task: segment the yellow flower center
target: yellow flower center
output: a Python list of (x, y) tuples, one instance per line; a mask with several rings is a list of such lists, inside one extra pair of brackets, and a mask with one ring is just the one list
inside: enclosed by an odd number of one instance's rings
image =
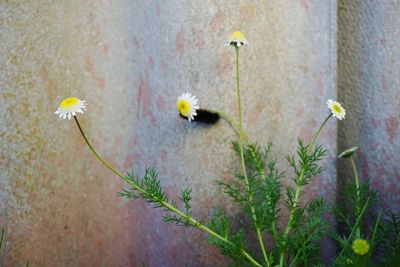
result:
[(244, 41), (245, 39), (244, 35), (239, 31), (237, 31), (233, 32), (230, 36), (230, 40), (233, 40)]
[(76, 106), (74, 105), (78, 104), (79, 100), (76, 98), (67, 98), (63, 100), (60, 105), (62, 108), (71, 109), (69, 108)]
[(179, 110), (182, 115), (187, 116), (189, 113), (190, 106), (187, 100), (179, 100), (177, 104), (177, 106)]
[(353, 242), (352, 247), (353, 251), (357, 254), (360, 255), (364, 255), (368, 253), (369, 249), (369, 245), (367, 241), (363, 239), (357, 239)]
[(333, 104), (332, 107), (333, 110), (337, 113), (341, 113), (342, 112), (342, 108), (337, 104)]

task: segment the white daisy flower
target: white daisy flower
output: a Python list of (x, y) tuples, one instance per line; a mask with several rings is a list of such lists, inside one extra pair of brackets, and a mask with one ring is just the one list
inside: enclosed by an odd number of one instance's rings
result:
[(194, 116), (196, 116), (197, 115), (196, 110), (199, 109), (198, 102), (198, 101), (195, 96), (193, 96), (189, 93), (184, 93), (178, 98), (177, 105), (178, 109), (181, 115), (188, 118), (189, 121), (194, 120)]
[(60, 118), (65, 119), (68, 117), (70, 120), (72, 116), (76, 116), (77, 113), (83, 113), (83, 110), (86, 110), (86, 105), (88, 105), (84, 102), (87, 100), (81, 100), (77, 98), (73, 97), (74, 98), (67, 98), (63, 100), (55, 113), (55, 114), (59, 115)]
[(329, 99), (327, 102), (327, 105), (334, 117), (338, 118), (340, 120), (345, 119), (346, 112), (345, 110), (339, 102), (332, 100)]
[(225, 44), (225, 46), (231, 45), (239, 47), (242, 45), (247, 46), (249, 45), (248, 41), (246, 39), (243, 34), (239, 31), (234, 31), (230, 36), (228, 40)]

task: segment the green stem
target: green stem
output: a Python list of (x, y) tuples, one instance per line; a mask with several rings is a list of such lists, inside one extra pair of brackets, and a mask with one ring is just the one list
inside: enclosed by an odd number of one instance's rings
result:
[[(302, 185), (301, 185), (304, 178), (305, 172), (305, 167), (302, 167), (299, 177), (299, 183), (297, 183), (296, 188), (295, 196), (294, 200), (294, 204), (290, 211), (289, 219), (283, 235), (284, 245), (282, 250), (280, 254), (280, 261), (279, 266), (282, 267), (284, 262), (285, 254), (285, 249), (286, 240), (289, 234), (291, 229), (291, 225), (294, 218), (294, 213), (301, 194)], [(334, 114), (330, 113), (320, 126), (317, 131), (312, 138), (307, 150), (310, 154), (311, 153), (313, 148), (315, 145), (316, 141), (319, 136), (321, 131), (327, 122), (332, 116)]]
[[(240, 134), (240, 130), (241, 131), (239, 123), (238, 123), (234, 120), (232, 116), (231, 116), (227, 113), (220, 111), (206, 108), (208, 109), (205, 109), (211, 112), (217, 113), (229, 123), (232, 125), (239, 135)], [(247, 134), (242, 129), (242, 133), (246, 142), (248, 142)]]
[[(356, 207), (355, 218), (356, 216), (356, 219), (360, 212), (360, 194), (359, 177), (357, 169), (353, 158), (351, 156), (350, 159), (351, 162), (354, 175), (355, 182), (356, 188)], [(360, 228), (360, 226), (359, 225), (356, 229), (356, 237), (359, 238), (361, 233)]]
[(359, 225), (364, 214), (366, 210), (368, 205), (371, 198), (371, 196), (369, 196), (366, 201), (358, 216), (354, 225), (350, 233), (345, 242), (346, 246), (344, 246), (336, 258), (339, 258), (343, 253), (346, 248), (347, 245), (352, 238), (354, 232), (357, 228)]
[(5, 229), (3, 228), (1, 232), (0, 239), (0, 253), (1, 253), (3, 242), (4, 235)]
[(370, 240), (371, 245), (371, 249), (369, 251), (369, 255), (373, 254), (372, 253), (372, 251), (376, 244), (375, 243), (374, 244), (376, 235), (380, 222), (381, 215), (382, 211), (382, 207), (380, 210), (377, 218), (375, 224), (371, 238), (371, 242)]
[(241, 105), (240, 89), (239, 68), (239, 47), (235, 46), (236, 56), (236, 71), (237, 93), (238, 106), (239, 118), (239, 137), (240, 153), (242, 168), (247, 190), (249, 197), (249, 203), (252, 216), (254, 222), (259, 243), (263, 256), (265, 262), (269, 267), (270, 265), (263, 242), (262, 235), (258, 222), (253, 201), (254, 198), (253, 193), (250, 187), (249, 181), (247, 175), (245, 162), (244, 158), (243, 139), (243, 119)]
[[(76, 116), (74, 116), (75, 121), (83, 138), (91, 151), (99, 161), (109, 169), (115, 174), (134, 188), (142, 193), (147, 194), (147, 191), (142, 188), (126, 177), (119, 172), (108, 163), (100, 157), (100, 156), (93, 147), (87, 138)], [(223, 241), (229, 244), (232, 242), (227, 239), (223, 237), (206, 226), (202, 224), (196, 220), (192, 217), (186, 214), (175, 208), (175, 207), (164, 201), (159, 201), (159, 203), (172, 212), (176, 213), (183, 218), (189, 221), (198, 228)], [(253, 258), (244, 250), (240, 251), (253, 265), (259, 267), (263, 266)]]
[(332, 117), (333, 113), (330, 113), (329, 117), (328, 115), (327, 117), (321, 125), (314, 136), (313, 137), (308, 148), (308, 152), (311, 152), (320, 133), (322, 129), (330, 118)]
[(239, 124), (234, 120), (232, 116), (229, 115), (229, 114), (222, 111), (211, 109), (207, 108), (206, 110), (210, 112), (217, 113), (223, 118), (227, 121), (238, 131), (239, 131)]

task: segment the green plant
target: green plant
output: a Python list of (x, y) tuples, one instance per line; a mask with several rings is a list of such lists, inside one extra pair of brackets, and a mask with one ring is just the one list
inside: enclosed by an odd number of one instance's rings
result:
[[(271, 158), (271, 144), (264, 147), (250, 142), (243, 125), (239, 67), (239, 48), (248, 44), (242, 33), (234, 32), (226, 44), (235, 48), (236, 62), (236, 89), (239, 120), (237, 121), (227, 113), (208, 109), (199, 109), (197, 98), (188, 93), (179, 96), (177, 106), (182, 117), (196, 121), (196, 116), (202, 117), (200, 121), (214, 123), (220, 117), (226, 119), (235, 129), (239, 136), (238, 140), (233, 142), (233, 149), (237, 153), (240, 163), (231, 180), (217, 180), (216, 185), (243, 210), (247, 216), (249, 227), (235, 229), (231, 218), (222, 210), (215, 212), (207, 223), (192, 217), (191, 188), (185, 188), (180, 193), (179, 202), (174, 201), (163, 188), (155, 168), (147, 167), (143, 176), (133, 173), (123, 175), (102, 158), (90, 143), (76, 115), (86, 109), (85, 101), (74, 98), (68, 98), (62, 101), (56, 113), (62, 118), (74, 118), (80, 132), (89, 148), (98, 160), (131, 187), (123, 190), (117, 195), (131, 199), (143, 199), (151, 205), (164, 211), (162, 220), (183, 227), (189, 227), (201, 230), (207, 233), (209, 243), (219, 248), (222, 253), (231, 258), (236, 266), (323, 266), (320, 255), (322, 239), (328, 235), (330, 225), (325, 218), (330, 211), (324, 199), (317, 197), (302, 205), (300, 200), (304, 187), (311, 183), (313, 178), (324, 170), (319, 164), (328, 151), (315, 143), (323, 129), (332, 116), (340, 120), (345, 119), (346, 112), (340, 103), (331, 100), (327, 102), (329, 112), (309, 143), (299, 139), (296, 155), (287, 155), (286, 159), (293, 172), (289, 175), (295, 186), (282, 186), (282, 179), (288, 175), (277, 168), (275, 159)], [(338, 254), (332, 261), (332, 266), (370, 266), (376, 262), (395, 267), (398, 262), (397, 254), (400, 247), (400, 216), (390, 214), (382, 221), (382, 211), (377, 214), (373, 228), (363, 229), (363, 223), (377, 196), (375, 192), (371, 191), (368, 182), (360, 183), (359, 177), (353, 157), (356, 147), (341, 153), (340, 158), (349, 158), (354, 172), (354, 182), (348, 186), (347, 197), (351, 212), (339, 206), (332, 211), (346, 227), (344, 234), (332, 234), (333, 238), (337, 241), (340, 249)], [(257, 236), (257, 250), (251, 251), (247, 242), (250, 235)], [(284, 223), (280, 204), (283, 200), (289, 214), (285, 225), (281, 227)], [(381, 255), (373, 258), (372, 251), (380, 251)], [(270, 241), (266, 246), (266, 235)]]

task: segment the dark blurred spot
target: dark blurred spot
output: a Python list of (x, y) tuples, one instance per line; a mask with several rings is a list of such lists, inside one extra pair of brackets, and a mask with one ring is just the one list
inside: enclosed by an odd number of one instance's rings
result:
[[(208, 124), (214, 124), (218, 122), (220, 118), (220, 115), (217, 113), (208, 111), (208, 110), (203, 109), (199, 109), (196, 111), (197, 115), (195, 116), (193, 121), (196, 122)], [(180, 114), (180, 117), (187, 120), (187, 117), (185, 117)]]

